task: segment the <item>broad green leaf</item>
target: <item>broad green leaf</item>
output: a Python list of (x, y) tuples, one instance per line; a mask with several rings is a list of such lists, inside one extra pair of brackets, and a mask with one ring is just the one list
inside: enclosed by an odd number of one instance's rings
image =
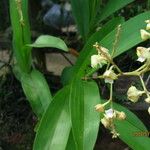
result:
[(94, 106), (99, 103), (100, 99), (99, 95), (99, 91), (97, 87), (96, 83), (92, 82), (85, 82), (78, 80), (74, 80), (72, 83), (70, 95), (70, 108), (72, 124), (72, 129), (74, 140), (76, 145), (76, 149), (85, 150), (90, 150), (94, 148), (95, 142), (96, 140), (99, 127), (99, 116), (97, 112), (95, 111)]
[(72, 76), (74, 72), (74, 66), (70, 66), (72, 67), (68, 67), (64, 68), (64, 69), (61, 75), (61, 81), (63, 85), (65, 85), (69, 84), (69, 83), (71, 80), (73, 76)]
[[(122, 121), (117, 121), (116, 119), (115, 124), (117, 132), (119, 132), (120, 136), (118, 137), (125, 142), (129, 147), (133, 149), (138, 150), (144, 149), (145, 150), (149, 150), (150, 140), (150, 138), (142, 136), (136, 136), (136, 133), (142, 134), (143, 132), (148, 133), (147, 129), (143, 123), (136, 115), (126, 108), (118, 104), (114, 103), (113, 104), (113, 105), (116, 110), (125, 112), (127, 117), (126, 116), (126, 120)], [(106, 101), (102, 101), (103, 103)]]
[(98, 8), (99, 4), (100, 4), (100, 0), (77, 0), (79, 1), (75, 0), (71, 0), (72, 10), (73, 10), (73, 14), (75, 18), (76, 23), (78, 27), (78, 29), (80, 33), (84, 40), (85, 42), (88, 37), (88, 34), (90, 30), (90, 27), (92, 23), (95, 18)]
[(74, 140), (75, 140), (76, 148), (80, 150), (83, 150), (84, 144), (84, 93), (83, 84), (80, 80), (74, 79), (75, 80), (71, 83), (70, 98), (69, 96), (70, 105), (71, 119), (72, 125), (72, 129)]
[(35, 70), (34, 70), (29, 74), (23, 74), (21, 79), (22, 87), (26, 96), (29, 101), (34, 112), (40, 119), (47, 108), (50, 103), (52, 99), (50, 91), (46, 81), (44, 77), (39, 71)]
[(143, 124), (139, 118), (126, 108), (118, 104), (114, 104), (115, 109), (119, 110), (120, 111), (124, 111), (126, 113), (127, 117), (128, 118), (124, 121), (115, 121), (116, 128), (120, 135), (119, 138), (125, 142), (129, 147), (133, 149), (138, 150), (144, 149), (145, 150), (149, 150), (150, 140), (150, 138), (149, 138), (145, 136), (137, 136), (134, 134), (143, 133), (148, 133), (147, 129), (144, 124)]
[(28, 46), (40, 48), (47, 47), (57, 48), (64, 51), (68, 51), (68, 49), (66, 45), (63, 40), (62, 40), (59, 38), (53, 36), (47, 35), (43, 35), (39, 36), (33, 44), (26, 45)]
[(89, 0), (81, 0), (75, 1), (77, 0), (71, 0), (71, 4), (73, 13), (76, 23), (78, 27), (78, 29), (81, 35), (84, 39), (86, 39), (86, 35), (88, 34), (90, 26), (89, 21), (90, 23), (89, 18), (90, 14), (89, 7)]
[(30, 71), (31, 67), (31, 52), (30, 47), (23, 47), (27, 44), (30, 44), (31, 37), (30, 34), (30, 29), (28, 19), (28, 8), (27, 10), (28, 4), (28, 0), (22, 0), (22, 7), (21, 5), (24, 22), (24, 25), (21, 25), (20, 20), (20, 16), (18, 11), (17, 6), (16, 0), (9, 0), (10, 12), (11, 23), (13, 32), (13, 50), (15, 55), (16, 60), (21, 71), (26, 72), (26, 73)]
[(108, 2), (104, 7), (100, 13), (100, 14), (101, 15), (97, 16), (99, 20), (99, 22), (105, 19), (109, 16), (111, 15), (116, 11), (122, 8), (128, 4), (134, 1), (135, 0), (109, 0)]
[(66, 150), (76, 150), (76, 147), (75, 142), (73, 136), (72, 130), (71, 130), (68, 140), (67, 147), (66, 145)]
[(69, 90), (68, 87), (65, 87), (59, 91), (55, 96), (49, 106), (47, 110), (43, 116), (38, 128), (34, 144), (33, 150), (65, 150), (70, 132), (71, 128), (71, 124), (68, 106), (68, 94)]
[[(140, 130), (138, 126), (138, 123), (136, 124), (137, 126), (138, 127), (136, 127), (129, 122), (127, 121), (123, 121), (121, 122), (117, 121), (115, 122), (116, 128), (117, 130), (120, 134), (119, 138), (123, 141), (131, 148), (134, 150), (149, 150), (150, 142), (150, 138), (145, 136), (146, 135), (142, 136), (142, 134), (146, 133), (147, 134), (150, 132), (146, 130)], [(136, 135), (137, 133), (137, 137)], [(139, 133), (139, 137), (138, 135)]]
[(92, 150), (94, 147), (97, 137), (99, 127), (99, 123), (100, 119), (99, 120), (99, 115), (95, 110), (95, 105), (96, 105), (101, 102), (100, 101), (99, 91), (98, 87), (95, 82), (85, 82), (83, 83), (84, 89), (84, 150)]
[[(136, 45), (142, 42), (142, 40), (140, 36), (140, 30), (141, 28), (145, 28), (146, 24), (145, 25), (145, 20), (149, 19), (150, 14), (149, 10), (148, 12), (143, 13), (123, 23), (122, 26), (120, 37), (116, 51), (115, 56), (117, 56), (131, 48)], [(103, 38), (99, 38), (96, 33), (95, 37), (91, 37), (92, 41), (86, 44), (91, 45), (91, 46), (85, 46), (82, 51), (77, 61), (76, 66), (75, 72), (77, 76), (82, 77), (85, 75), (85, 71), (87, 67), (90, 63), (90, 58), (92, 54), (96, 53), (96, 52), (95, 48), (92, 48), (92, 46), (95, 42), (96, 41), (97, 41), (103, 46), (109, 49), (111, 53), (112, 47), (112, 45), (115, 39), (116, 29), (115, 29), (109, 33), (108, 34), (103, 36)], [(99, 35), (101, 32), (103, 31), (99, 31)]]
[[(144, 41), (141, 39), (140, 30), (141, 29), (145, 29), (146, 25), (145, 20), (147, 20), (148, 19), (150, 15), (150, 11), (143, 13), (133, 18), (122, 24), (121, 32), (120, 37), (116, 51), (115, 56), (117, 56), (121, 54), (134, 46)], [(115, 30), (114, 30), (106, 36), (99, 42), (106, 47), (108, 47), (108, 49), (112, 50), (112, 43), (114, 42), (115, 36)]]

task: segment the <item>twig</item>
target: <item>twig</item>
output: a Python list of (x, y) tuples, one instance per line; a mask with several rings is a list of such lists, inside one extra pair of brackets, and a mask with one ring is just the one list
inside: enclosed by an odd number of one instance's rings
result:
[(73, 64), (67, 56), (63, 53), (60, 54), (73, 66)]

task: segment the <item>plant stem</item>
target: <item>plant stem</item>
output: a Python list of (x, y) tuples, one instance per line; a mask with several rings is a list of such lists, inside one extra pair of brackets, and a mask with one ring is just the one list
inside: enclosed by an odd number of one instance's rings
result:
[(141, 83), (145, 93), (146, 93), (147, 97), (150, 97), (149, 92), (146, 87), (144, 82), (142, 76), (139, 76)]
[(111, 83), (110, 86), (110, 99), (109, 97), (111, 108), (113, 108), (113, 100), (112, 102), (113, 98), (113, 83)]

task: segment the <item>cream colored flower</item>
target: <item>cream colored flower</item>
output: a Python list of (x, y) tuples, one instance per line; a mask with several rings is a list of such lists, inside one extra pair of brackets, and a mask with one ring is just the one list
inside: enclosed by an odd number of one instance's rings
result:
[(105, 110), (105, 114), (104, 115), (107, 119), (111, 119), (116, 117), (115, 111), (111, 108), (107, 110)]
[(146, 30), (150, 30), (150, 20), (146, 20), (145, 23), (147, 23)]
[(117, 111), (116, 112), (116, 118), (119, 120), (124, 120), (126, 118), (126, 114), (122, 111), (121, 112)]
[(150, 103), (150, 97), (149, 97), (145, 99), (145, 102)]
[(96, 111), (100, 112), (104, 112), (104, 108), (105, 110), (104, 106), (105, 108), (104, 104), (97, 104), (95, 107)]
[(104, 126), (105, 128), (109, 128), (111, 124), (110, 120), (105, 117), (104, 116), (101, 120), (101, 122)]
[(103, 76), (105, 80), (105, 83), (110, 83), (110, 84), (114, 82), (115, 79), (116, 81), (117, 77), (117, 76), (112, 69), (111, 67), (110, 69), (104, 72)]
[(148, 113), (150, 114), (150, 106), (148, 109)]
[(111, 55), (109, 54), (109, 50), (106, 48), (99, 45), (97, 41), (93, 46), (94, 47), (97, 49), (99, 55), (103, 57), (108, 61), (111, 59)]
[(105, 57), (105, 58), (109, 63), (110, 58), (111, 60), (111, 55), (109, 54), (109, 50), (106, 48), (101, 46), (101, 51), (103, 51), (99, 54), (104, 57)]
[(138, 58), (137, 61), (143, 62), (147, 59), (150, 59), (150, 48), (141, 47), (137, 47), (137, 50), (136, 48)]
[(150, 38), (150, 33), (143, 29), (140, 30), (142, 40), (144, 41)]
[(131, 86), (128, 90), (127, 93), (128, 99), (133, 102), (134, 102), (134, 103), (138, 101), (139, 97), (145, 92), (143, 91), (138, 90), (135, 86)]
[(107, 48), (100, 46), (100, 47), (102, 51), (102, 52), (107, 53), (109, 54), (109, 50)]
[(106, 59), (103, 57), (99, 55), (92, 55), (91, 58), (91, 67), (94, 68), (99, 67), (97, 66), (102, 67), (102, 65), (107, 63)]
[(146, 30), (150, 30), (150, 23), (148, 23), (146, 27)]

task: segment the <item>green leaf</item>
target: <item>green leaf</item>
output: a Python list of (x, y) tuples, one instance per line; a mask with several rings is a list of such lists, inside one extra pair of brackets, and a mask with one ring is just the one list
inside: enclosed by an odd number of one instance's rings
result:
[(95, 142), (96, 140), (99, 127), (99, 114), (95, 111), (94, 106), (99, 103), (100, 98), (99, 95), (99, 91), (95, 82), (85, 82), (78, 80), (74, 80), (72, 83), (71, 87), (70, 98), (70, 108), (72, 125), (72, 129), (74, 140), (75, 140), (76, 148), (82, 150), (90, 150), (94, 148)]
[(72, 76), (74, 72), (74, 66), (70, 66), (72, 67), (65, 67), (61, 75), (61, 81), (63, 85), (65, 85), (69, 84), (69, 83), (71, 80), (73, 76)]
[[(117, 56), (131, 48), (136, 45), (142, 42), (142, 40), (140, 36), (140, 30), (141, 28), (145, 28), (145, 20), (149, 19), (150, 14), (149, 10), (148, 12), (143, 13), (123, 23), (122, 25), (120, 37), (116, 51), (115, 56)], [(112, 46), (112, 45), (115, 39), (116, 29), (114, 29), (114, 30), (107, 34), (103, 36), (103, 38), (97, 36), (97, 34), (92, 36), (87, 43), (89, 46), (85, 46), (82, 51), (77, 61), (76, 65), (75, 72), (77, 76), (82, 77), (85, 75), (85, 71), (87, 67), (90, 63), (90, 58), (92, 54), (96, 53), (95, 47), (94, 49), (92, 46), (94, 44), (96, 40), (97, 41), (103, 46), (109, 49), (111, 54)], [(103, 31), (101, 30), (100, 29), (99, 34)], [(91, 39), (91, 43), (90, 41)]]
[(17, 7), (18, 7), (16, 1), (17, 0), (9, 0), (9, 4), (11, 23), (12, 28), (13, 32), (13, 50), (15, 55), (14, 55), (15, 57), (20, 70), (23, 72), (30, 72), (31, 66), (31, 48), (29, 47), (25, 47), (26, 44), (30, 44), (31, 43), (30, 28), (28, 20), (28, 0), (22, 0), (22, 5), (21, 5), (24, 22), (25, 25), (22, 25), (20, 22), (20, 17)]
[[(142, 136), (137, 136), (135, 135), (139, 133), (139, 135), (143, 133), (148, 133), (147, 129), (143, 123), (136, 115), (126, 108), (116, 103), (113, 103), (113, 106), (116, 110), (125, 112), (126, 116), (126, 120), (122, 121), (117, 121), (116, 119), (115, 123), (116, 129), (119, 134), (120, 134), (119, 138), (125, 142), (129, 147), (133, 149), (138, 150), (144, 149), (145, 150), (149, 150), (150, 140), (150, 138)], [(102, 101), (103, 103), (106, 101)]]
[(65, 150), (67, 143), (69, 135), (71, 128), (71, 124), (69, 112), (68, 107), (68, 94), (69, 90), (68, 87), (65, 87), (62, 89), (57, 93), (48, 107), (47, 111), (46, 112), (43, 116), (38, 128), (34, 144), (33, 150)]
[(72, 128), (73, 135), (75, 142), (77, 150), (78, 149), (83, 150), (84, 138), (84, 91), (82, 82), (79, 80), (75, 79), (71, 84), (70, 97), (70, 110), (71, 114)]
[(29, 74), (22, 74), (21, 83), (22, 83), (22, 87), (26, 96), (29, 101), (34, 112), (40, 119), (47, 108), (50, 103), (52, 99), (52, 97), (48, 86), (46, 81), (44, 77), (39, 71), (35, 70), (34, 70)]
[(43, 35), (39, 36), (33, 44), (26, 45), (28, 46), (40, 48), (46, 47), (50, 47), (57, 48), (64, 51), (68, 51), (68, 49), (66, 45), (63, 40), (62, 40), (59, 38), (52, 36), (46, 35)]
[(100, 119), (99, 120), (99, 115), (95, 110), (95, 104), (96, 106), (99, 102), (100, 103), (99, 89), (96, 83), (94, 82), (85, 82), (83, 83), (84, 89), (84, 150), (90, 150), (94, 149), (94, 147), (97, 137), (99, 127), (99, 123)]
[[(122, 24), (121, 32), (120, 37), (116, 51), (115, 56), (117, 56), (121, 54), (134, 46), (144, 41), (141, 39), (140, 30), (141, 28), (145, 29), (146, 25), (145, 20), (147, 20), (148, 19), (150, 15), (150, 11), (143, 13), (129, 20)], [(111, 53), (112, 49), (112, 43), (114, 42), (116, 31), (115, 33), (115, 30), (113, 31), (103, 38), (100, 42), (104, 47), (108, 47), (108, 50), (109, 48)]]
[(71, 2), (73, 14), (75, 18), (76, 23), (78, 27), (78, 29), (80, 33), (84, 40), (85, 42), (88, 37), (88, 34), (90, 30), (90, 27), (93, 21), (94, 20), (97, 13), (98, 7), (100, 3), (100, 0), (77, 0), (79, 1), (75, 0), (71, 0)]
[(116, 128), (120, 135), (119, 138), (122, 140), (133, 149), (138, 150), (144, 149), (145, 150), (149, 150), (150, 140), (150, 138), (142, 136), (136, 136), (136, 134), (149, 133), (147, 130), (147, 128), (145, 126), (138, 117), (126, 108), (118, 104), (114, 104), (115, 109), (120, 111), (124, 111), (126, 113), (127, 117), (127, 119), (123, 121), (115, 121)]
[[(148, 135), (149, 133), (149, 131), (145, 130), (141, 130), (138, 128), (138, 124), (137, 122), (137, 127), (133, 126), (130, 122), (126, 121), (122, 121), (122, 122), (117, 121), (115, 122), (116, 128), (117, 130), (120, 134), (119, 138), (127, 144), (131, 148), (134, 150), (149, 150), (150, 142), (150, 138), (145, 136), (146, 135), (142, 136), (142, 134), (144, 134), (144, 133)], [(137, 137), (136, 135), (137, 133)], [(139, 133), (139, 137), (138, 135)]]
[(76, 147), (75, 142), (73, 136), (72, 130), (71, 130), (68, 141), (66, 148), (66, 150), (76, 150)]
[(122, 8), (128, 4), (134, 1), (135, 0), (112, 0), (114, 1), (110, 0), (108, 2), (104, 7), (100, 13), (99, 17), (98, 15), (99, 22), (105, 19), (109, 16), (111, 15), (116, 11)]

